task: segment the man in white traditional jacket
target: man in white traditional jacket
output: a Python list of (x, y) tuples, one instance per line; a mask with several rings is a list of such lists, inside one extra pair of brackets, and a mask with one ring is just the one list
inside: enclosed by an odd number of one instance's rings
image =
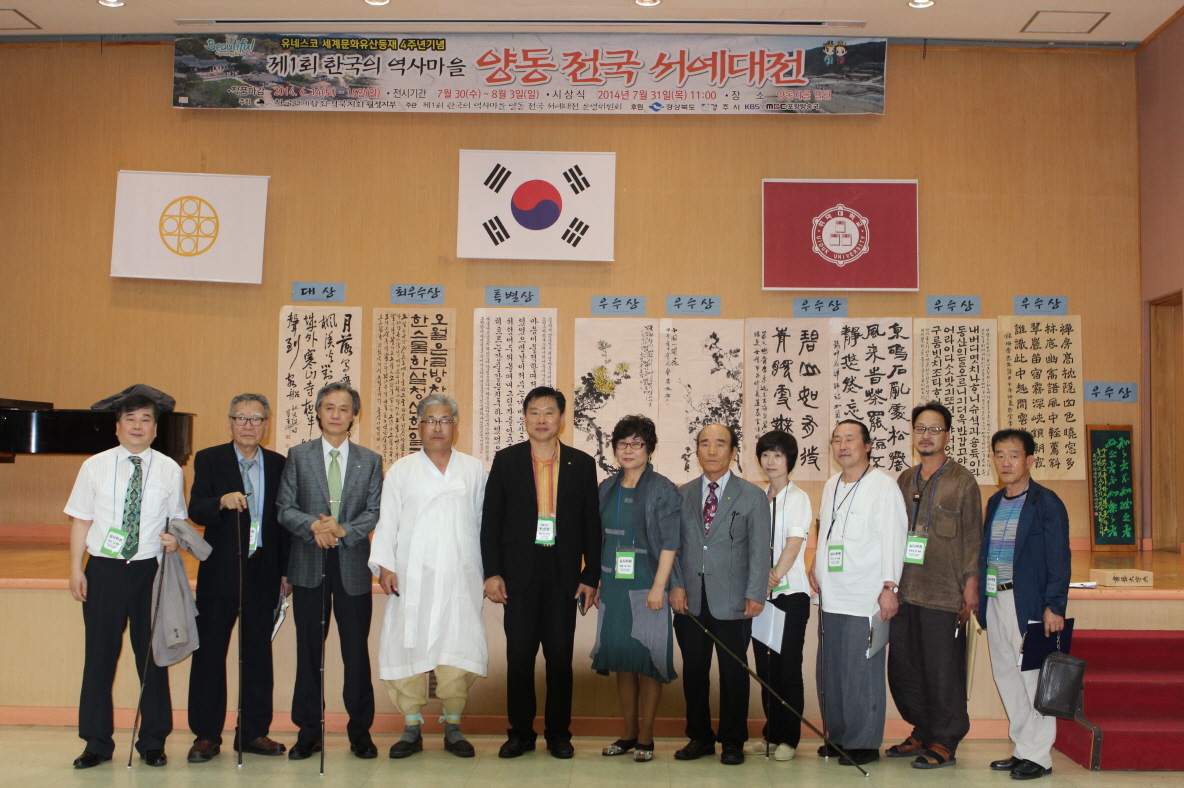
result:
[(436, 695), (443, 703), (445, 728), (444, 749), (458, 756), (473, 757), (474, 749), (460, 732), (460, 719), (474, 678), (487, 675), (488, 655), (482, 608), (484, 585), (480, 545), (480, 529), (486, 474), (479, 460), (453, 449), (458, 413), (455, 399), (434, 393), (418, 403), (418, 421), (424, 450), (401, 458), (387, 472), (383, 488), (380, 513), (370, 554), (370, 566), (388, 597), (379, 652), (380, 674), (394, 704), (405, 717), (404, 736), (390, 748), (390, 758), (404, 758), (422, 750), (422, 708), (428, 701), (428, 671), (436, 672)]

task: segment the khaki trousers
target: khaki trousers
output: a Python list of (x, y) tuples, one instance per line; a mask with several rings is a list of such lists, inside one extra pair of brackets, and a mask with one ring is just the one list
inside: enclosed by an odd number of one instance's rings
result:
[(1040, 715), (1033, 707), (1039, 679), (1039, 670), (1021, 671), (1018, 664), (1021, 656), (1022, 637), (1018, 626), (1013, 593), (1010, 588), (987, 600), (987, 632), (993, 675), (1009, 720), (1009, 736), (1014, 744), (1013, 757), (1035, 762), (1047, 769), (1052, 767), (1051, 750), (1056, 737), (1056, 717)]
[[(437, 680), (436, 695), (442, 702), (445, 715), (454, 716), (461, 715), (468, 699), (468, 691), (478, 674), (448, 665), (438, 665), (435, 670)], [(412, 716), (420, 714), (422, 708), (428, 701), (428, 673), (422, 673), (400, 679), (384, 681), (392, 702), (404, 716)]]

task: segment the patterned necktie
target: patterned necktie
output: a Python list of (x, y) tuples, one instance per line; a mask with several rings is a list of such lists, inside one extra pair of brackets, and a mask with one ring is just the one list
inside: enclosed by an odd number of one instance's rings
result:
[(341, 452), (335, 449), (329, 452), (331, 461), (328, 472), (328, 483), (330, 502), (330, 509), (332, 517), (336, 519), (339, 514), (342, 491), (342, 483), (341, 470), (338, 458)]
[(121, 554), (125, 560), (131, 560), (138, 552), (139, 531), (142, 497), (142, 487), (141, 458), (133, 456), (129, 460), (133, 463), (134, 468), (128, 483), (124, 504), (123, 529), (127, 535)]
[[(250, 477), (249, 471), (255, 464), (255, 460), (239, 460), (242, 479), (244, 487), (244, 493), (248, 503), (251, 522), (255, 523), (259, 522), (258, 517), (258, 510), (253, 486)], [(248, 556), (253, 555), (257, 548), (252, 545), (249, 550)]]
[(705, 536), (709, 534), (716, 513), (718, 508), (718, 498), (715, 491), (718, 489), (718, 483), (714, 482), (709, 482), (709, 492), (704, 505), (703, 512), (704, 532)]

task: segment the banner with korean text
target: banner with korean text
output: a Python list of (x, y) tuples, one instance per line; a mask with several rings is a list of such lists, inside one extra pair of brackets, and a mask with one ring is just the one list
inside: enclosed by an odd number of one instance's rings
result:
[(884, 114), (887, 40), (883, 38), (764, 36), (649, 35), (597, 33), (488, 33), (410, 34), (393, 33), (380, 35), (192, 34), (175, 37), (173, 107), (204, 108), (530, 114), (692, 114)]

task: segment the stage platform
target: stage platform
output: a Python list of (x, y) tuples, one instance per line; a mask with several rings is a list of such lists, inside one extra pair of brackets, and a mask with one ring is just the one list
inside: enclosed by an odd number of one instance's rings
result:
[[(11, 525), (0, 530), (0, 643), (0, 724), (75, 726), (82, 665), (83, 628), (80, 607), (68, 594), (68, 545), (65, 532), (32, 538), (12, 535)], [(1184, 630), (1184, 585), (1179, 552), (1146, 552), (1126, 554), (1074, 552), (1073, 581), (1088, 580), (1090, 568), (1148, 568), (1155, 572), (1155, 588), (1134, 590), (1107, 589), (1071, 590), (1069, 611), (1079, 629)], [(595, 639), (596, 613), (579, 620), (576, 633), (573, 731), (578, 735), (615, 736), (619, 725), (615, 681), (592, 673), (588, 656)], [(504, 731), (504, 639), (500, 606), (484, 606), (490, 657), (489, 676), (474, 685), (466, 715), (468, 731), (493, 735)], [(985, 637), (978, 640), (973, 689), (969, 704), (972, 726), (970, 738), (1005, 739), (1008, 725), (992, 679)], [(295, 672), (293, 627), (286, 622), (275, 642), (275, 731), (293, 730), (288, 715)], [(335, 633), (331, 633), (326, 668), (329, 730), (344, 730), (345, 716), (340, 696), (342, 671)], [(126, 647), (115, 688), (116, 724), (130, 726), (137, 687), (130, 649)], [(666, 690), (659, 709), (658, 736), (680, 737), (684, 726), (681, 681), (676, 679)], [(169, 670), (177, 731), (187, 730), (189, 660)], [(402, 720), (391, 704), (375, 670), (378, 734), (401, 730)], [(813, 611), (805, 648), (804, 670), (807, 687), (813, 687), (817, 636)], [(908, 730), (889, 698), (886, 740), (903, 740)], [(376, 662), (385, 600), (376, 598), (370, 640), (372, 660)], [(750, 706), (750, 730), (758, 736), (763, 716), (758, 692), (753, 691)], [(808, 690), (805, 714), (819, 725), (815, 693)], [(434, 700), (425, 714), (430, 732), (437, 729)], [(539, 698), (545, 697), (541, 654), (537, 674)], [(191, 578), (196, 576), (197, 561), (185, 556)], [(681, 660), (676, 650), (676, 670), (681, 671)], [(230, 694), (237, 692), (232, 677)]]

